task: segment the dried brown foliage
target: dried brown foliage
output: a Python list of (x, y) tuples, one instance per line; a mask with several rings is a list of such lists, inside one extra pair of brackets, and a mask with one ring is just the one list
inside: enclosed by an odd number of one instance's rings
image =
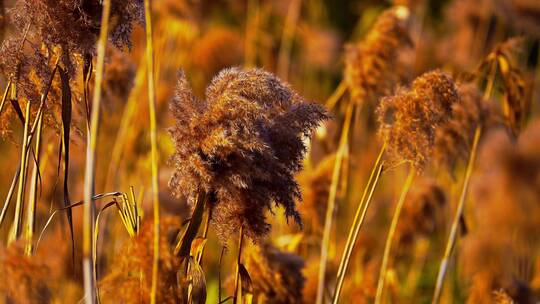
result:
[(283, 303), (300, 303), (302, 296), (302, 291), (305, 281), (302, 271), (304, 267), (304, 262), (302, 258), (295, 254), (280, 251), (267, 242), (262, 244), (250, 246), (246, 253), (246, 260), (245, 266), (249, 273), (252, 280), (254, 299), (257, 303)]
[[(145, 221), (142, 226), (139, 235), (127, 241), (128, 242), (116, 256), (112, 263), (111, 272), (100, 281), (100, 296), (103, 301), (111, 303), (149, 303), (152, 275), (153, 243), (153, 225), (152, 221)], [(159, 275), (157, 299), (157, 303), (178, 303), (177, 282), (177, 272), (182, 270), (180, 258), (174, 255), (171, 248), (180, 228), (180, 220), (175, 217), (167, 216), (161, 218), (160, 229), (160, 240)]]
[(396, 232), (396, 237), (400, 246), (406, 246), (412, 244), (417, 237), (428, 237), (440, 229), (443, 223), (444, 209), (446, 202), (446, 196), (441, 186), (436, 183), (433, 179), (428, 178), (424, 178), (416, 182), (415, 187), (411, 189), (404, 206)]
[(387, 150), (394, 161), (408, 161), (419, 168), (423, 167), (432, 155), (437, 130), (451, 118), (453, 104), (459, 101), (457, 90), (451, 77), (438, 70), (423, 74), (414, 80), (411, 90), (399, 89), (395, 95), (383, 98), (377, 110), (379, 125), (379, 137), (386, 142)]
[(206, 191), (210, 198), (209, 202), (214, 210), (212, 219), (221, 240), (225, 241), (243, 226), (247, 236), (255, 240), (269, 232), (270, 226), (265, 220), (265, 212), (275, 205), (284, 207), (286, 215), (301, 223), (295, 200), (301, 197), (294, 175), (301, 168), (305, 147), (302, 137), (307, 136), (328, 116), (321, 106), (307, 102), (274, 75), (257, 69), (247, 70), (232, 68), (221, 71), (206, 89), (206, 100), (199, 100), (193, 94), (183, 73), (180, 73), (176, 96), (170, 106), (177, 123), (170, 131), (176, 146), (176, 152), (170, 161), (176, 170), (170, 182), (170, 187), (175, 194), (191, 198), (199, 191)]
[(439, 128), (437, 130), (433, 154), (434, 152), (435, 163), (445, 167), (449, 172), (453, 172), (455, 166), (459, 163), (467, 160), (473, 141), (476, 128), (481, 127), (487, 130), (494, 119), (495, 111), (488, 101), (483, 98), (483, 94), (474, 83), (463, 83), (458, 86), (459, 102), (452, 104), (452, 114), (450, 119)]
[(531, 288), (532, 268), (537, 258), (534, 253), (540, 248), (540, 239), (537, 232), (540, 222), (535, 215), (540, 213), (540, 124), (537, 122), (524, 131), (516, 143), (512, 143), (504, 132), (493, 135), (485, 146), (481, 155), (479, 173), (473, 188), (474, 200), (474, 230), (464, 239), (463, 254), (464, 276), (472, 282), (468, 303), (489, 303), (491, 292), (502, 289), (518, 303), (535, 303)]
[(357, 103), (375, 103), (381, 97), (392, 93), (393, 88), (399, 83), (400, 76), (397, 72), (398, 56), (401, 50), (412, 43), (410, 39), (406, 25), (409, 11), (404, 7), (394, 7), (383, 12), (378, 18), (373, 27), (364, 40), (355, 45), (348, 45), (346, 49), (345, 62), (345, 81), (347, 82), (352, 100)]

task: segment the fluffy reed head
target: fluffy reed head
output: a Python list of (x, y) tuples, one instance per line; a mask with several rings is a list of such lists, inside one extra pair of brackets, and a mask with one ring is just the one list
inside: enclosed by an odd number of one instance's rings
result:
[(534, 303), (531, 281), (532, 266), (538, 261), (537, 251), (540, 246), (540, 239), (537, 232), (540, 225), (538, 217), (533, 215), (540, 213), (540, 125), (538, 121), (522, 133), (516, 144), (512, 142), (504, 131), (490, 137), (479, 155), (479, 166), (477, 175), (471, 189), (474, 198), (473, 229), (464, 240), (462, 251), (464, 275), (470, 282), (469, 303), (491, 303), (482, 299), (491, 299), (492, 292), (502, 289), (513, 299), (519, 303)]
[(303, 156), (306, 150), (303, 139), (328, 117), (322, 106), (307, 102), (287, 85), (270, 73), (258, 69), (242, 70), (238, 68), (230, 68), (219, 73), (207, 88), (205, 100), (198, 100), (193, 94), (183, 73), (180, 73), (176, 96), (170, 105), (177, 124), (170, 131), (176, 146), (176, 151), (170, 162), (176, 169), (170, 182), (170, 187), (175, 194), (191, 198), (199, 191), (205, 191), (210, 195), (209, 203), (214, 210), (212, 220), (222, 242), (243, 227), (246, 235), (255, 240), (269, 232), (270, 226), (265, 220), (265, 212), (275, 205), (284, 207), (286, 216), (301, 222), (295, 201), (301, 197), (294, 175), (301, 167)]
[(347, 82), (352, 100), (357, 103), (375, 103), (380, 97), (391, 93), (395, 85), (399, 82), (400, 76), (396, 71), (396, 67), (398, 63), (399, 52), (405, 47), (412, 43), (409, 37), (406, 25), (409, 13), (408, 9), (402, 6), (396, 6), (385, 11), (379, 16), (373, 27), (367, 35), (364, 40), (355, 45), (348, 45), (346, 48), (345, 61), (345, 81)]
[(446, 204), (446, 196), (441, 186), (436, 183), (433, 179), (427, 178), (423, 178), (417, 182), (415, 187), (411, 189), (410, 193), (407, 197), (397, 229), (396, 233), (399, 244), (403, 246), (411, 245), (417, 237), (428, 237), (441, 227), (443, 213), (443, 209)]
[(383, 98), (376, 112), (378, 117), (379, 127), (379, 135), (386, 143), (388, 152), (394, 161), (408, 161), (419, 168), (423, 167), (431, 156), (436, 136), (436, 130), (450, 119), (452, 112), (452, 105), (460, 99), (452, 77), (438, 70), (423, 74), (414, 80), (411, 90), (399, 89), (395, 95)]
[(473, 140), (476, 128), (481, 126), (486, 129), (492, 121), (491, 116), (494, 112), (488, 101), (483, 98), (482, 94), (474, 83), (465, 83), (458, 86), (459, 102), (452, 104), (452, 112), (451, 119), (437, 129), (433, 154), (435, 159), (435, 163), (439, 164), (447, 168), (449, 172), (452, 172), (457, 164), (466, 160), (469, 154)]
[(257, 303), (298, 303), (302, 296), (302, 291), (305, 281), (302, 271), (304, 267), (304, 262), (302, 258), (295, 254), (280, 251), (269, 243), (250, 246), (246, 253), (246, 268), (251, 276), (254, 298)]

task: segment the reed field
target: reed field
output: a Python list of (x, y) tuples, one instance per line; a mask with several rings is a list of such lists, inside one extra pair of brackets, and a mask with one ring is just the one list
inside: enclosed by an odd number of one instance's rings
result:
[(178, 303), (285, 304), (390, 303), (540, 304), (540, 0), (0, 0), (0, 303)]

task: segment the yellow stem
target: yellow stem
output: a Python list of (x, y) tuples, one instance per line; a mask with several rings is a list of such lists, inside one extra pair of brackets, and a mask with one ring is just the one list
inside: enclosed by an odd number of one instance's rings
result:
[(288, 12), (286, 18), (284, 27), (281, 39), (281, 44), (279, 52), (278, 60), (278, 64), (277, 71), (279, 76), (287, 81), (290, 62), (290, 56), (298, 19), (300, 14), (301, 0), (292, 0), (289, 5)]
[(336, 286), (333, 301), (334, 304), (338, 303), (341, 290), (350, 258), (353, 250), (361, 227), (364, 221), (372, 196), (377, 185), (383, 168), (382, 159), (385, 150), (385, 146), (384, 144), (380, 151), (372, 170), (367, 184), (365, 188), (360, 202), (358, 205), (357, 209), (346, 243), (342, 258), (338, 269)]
[(241, 303), (237, 301), (241, 298), (241, 293), (242, 291), (240, 285), (241, 285), (240, 280), (240, 268), (242, 251), (244, 235), (243, 234), (243, 226), (241, 226), (239, 233), (239, 238), (238, 251), (236, 267), (235, 276), (235, 282), (233, 304), (237, 304)]
[(439, 303), (443, 285), (449, 262), (451, 256), (458, 236), (459, 223), (463, 214), (465, 201), (467, 195), (470, 179), (473, 169), (478, 147), (478, 143), (481, 135), (481, 128), (480, 126), (476, 128), (473, 143), (468, 162), (463, 185), (455, 216), (453, 220), (449, 237), (445, 249), (444, 255), (442, 259), (438, 274), (437, 281), (432, 303)]
[(352, 103), (348, 105), (345, 116), (345, 119), (339, 145), (333, 170), (332, 180), (330, 188), (328, 200), (322, 239), (320, 259), (318, 279), (318, 285), (316, 301), (317, 304), (323, 304), (325, 284), (326, 264), (328, 256), (328, 252), (330, 241), (330, 236), (336, 201), (337, 192), (341, 171), (342, 161), (348, 149), (348, 140), (352, 117), (354, 110), (354, 106)]
[(392, 218), (392, 219), (385, 245), (381, 267), (377, 287), (376, 297), (375, 300), (375, 304), (380, 304), (383, 299), (383, 295), (387, 273), (392, 244), (396, 230), (398, 222), (405, 200), (413, 181), (416, 174), (416, 170), (413, 164), (411, 164), (411, 168), (408, 175), (406, 182), (403, 186), (401, 194)]
[(154, 248), (153, 257), (152, 275), (151, 296), (151, 303), (155, 304), (157, 295), (158, 279), (159, 254), (160, 222), (159, 204), (158, 165), (157, 129), (156, 116), (156, 104), (154, 84), (154, 64), (152, 22), (151, 14), (152, 13), (150, 0), (144, 0), (145, 8), (146, 34), (146, 49), (148, 92), (150, 129), (151, 151), (151, 168), (153, 209), (154, 231), (154, 237), (153, 244)]
[(92, 248), (95, 207), (92, 198), (94, 193), (96, 161), (96, 155), (97, 139), (99, 127), (100, 108), (104, 67), (104, 63), (108, 31), (111, 5), (111, 0), (102, 0), (102, 15), (100, 33), (97, 43), (97, 50), (95, 82), (93, 94), (90, 129), (87, 140), (87, 145), (85, 171), (83, 224), (83, 272), (85, 299), (86, 303), (95, 303), (97, 298), (96, 291), (96, 284), (93, 272), (93, 264), (94, 258), (92, 254)]

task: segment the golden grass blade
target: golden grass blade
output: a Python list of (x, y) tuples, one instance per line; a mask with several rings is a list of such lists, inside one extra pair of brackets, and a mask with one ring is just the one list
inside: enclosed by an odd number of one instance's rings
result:
[(152, 21), (152, 13), (150, 0), (144, 0), (145, 7), (146, 41), (146, 56), (148, 71), (147, 75), (148, 85), (148, 93), (150, 128), (152, 181), (152, 190), (154, 230), (154, 244), (153, 263), (152, 274), (151, 297), (151, 303), (156, 304), (158, 277), (159, 247), (160, 225), (159, 227), (160, 217), (159, 207), (158, 160), (157, 131), (156, 114), (156, 105), (154, 85), (154, 63)]
[(380, 176), (381, 176), (383, 168), (382, 158), (385, 150), (385, 145), (383, 145), (374, 165), (373, 169), (371, 173), (356, 212), (346, 243), (343, 255), (338, 269), (336, 286), (332, 303), (337, 304), (338, 302), (341, 290), (344, 280), (349, 261), (357, 239), (361, 227), (364, 221), (372, 196), (377, 185)]
[(12, 82), (13, 81), (9, 80), (6, 86), (6, 88), (2, 97), (2, 99), (0, 103), (0, 116), (5, 105), (7, 98), (7, 97), (9, 93)]
[(344, 124), (333, 170), (332, 180), (330, 188), (329, 194), (322, 240), (318, 280), (318, 285), (316, 301), (317, 304), (322, 304), (323, 302), (325, 283), (326, 265), (330, 240), (330, 236), (334, 212), (338, 186), (341, 173), (341, 168), (343, 159), (347, 151), (350, 126), (354, 110), (354, 105), (350, 103), (346, 111)]
[(33, 251), (33, 239), (35, 231), (35, 223), (36, 213), (38, 198), (38, 188), (40, 165), (40, 156), (43, 121), (43, 117), (39, 116), (38, 127), (36, 136), (35, 151), (36, 158), (32, 174), (31, 182), (31, 186), (29, 199), (27, 213), (27, 220), (25, 234), (26, 243), (25, 246), (25, 255), (31, 255)]
[(341, 98), (343, 96), (347, 89), (347, 85), (345, 81), (343, 79), (339, 84), (338, 86), (332, 94), (327, 100), (325, 103), (325, 107), (326, 107), (328, 111), (332, 111), (332, 110), (336, 105)]
[(201, 191), (198, 195), (195, 207), (190, 221), (187, 228), (183, 233), (180, 239), (174, 250), (174, 254), (183, 258), (189, 257), (192, 243), (196, 236), (200, 226), (201, 225), (207, 197), (205, 192)]
[(401, 194), (392, 218), (392, 219), (385, 245), (377, 287), (376, 297), (375, 300), (375, 304), (379, 304), (382, 302), (386, 279), (391, 249), (392, 244), (396, 230), (398, 222), (406, 197), (413, 182), (416, 172), (416, 168), (412, 165), (405, 183), (403, 186)]
[[(107, 209), (110, 207), (115, 206), (118, 208), (118, 203), (115, 201), (108, 203), (100, 209), (100, 210), (97, 214), (94, 229), (92, 248), (94, 259), (93, 270), (95, 283), (96, 282), (98, 281), (98, 267), (97, 258), (99, 231), (99, 226), (101, 214)], [(99, 291), (99, 287), (97, 283), (95, 286), (96, 290), (95, 289), (97, 302), (100, 303)]]
[(432, 301), (432, 303), (439, 303), (442, 292), (445, 276), (449, 265), (449, 261), (453, 251), (458, 235), (459, 224), (463, 214), (465, 202), (474, 165), (478, 148), (478, 144), (481, 134), (481, 127), (476, 127), (475, 133), (465, 175), (462, 189), (455, 216), (454, 216), (449, 237), (445, 249), (444, 254), (439, 269), (435, 290)]
[(105, 53), (107, 41), (111, 4), (111, 0), (103, 0), (102, 5), (102, 10), (100, 34), (97, 44), (96, 72), (91, 114), (90, 131), (88, 138), (85, 171), (84, 198), (83, 231), (83, 271), (85, 298), (86, 303), (96, 303), (95, 284), (93, 270), (93, 258), (91, 250), (93, 237), (92, 238), (95, 209), (92, 198), (94, 193), (95, 173), (95, 162), (100, 111)]
[(233, 300), (233, 304), (239, 304), (241, 300), (242, 296), (241, 279), (240, 275), (242, 265), (241, 261), (244, 236), (243, 231), (243, 227), (242, 225), (239, 232), (238, 251), (237, 260), (235, 273), (234, 294)]
[(23, 138), (21, 147), (20, 170), (17, 196), (16, 198), (15, 213), (12, 226), (9, 234), (8, 241), (8, 245), (19, 239), (21, 233), (21, 229), (24, 206), (25, 191), (27, 171), (28, 159), (28, 151), (26, 148), (26, 144), (29, 132), (30, 124), (30, 102), (27, 102), (26, 107), (24, 125)]

